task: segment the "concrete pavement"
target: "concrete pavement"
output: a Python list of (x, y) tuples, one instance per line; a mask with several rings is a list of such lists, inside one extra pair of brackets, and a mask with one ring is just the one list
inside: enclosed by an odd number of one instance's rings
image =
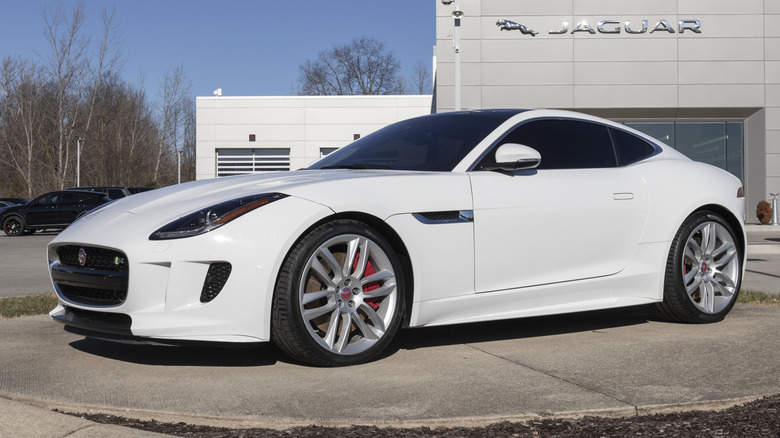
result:
[[(227, 347), (155, 347), (110, 343), (70, 334), (43, 315), (0, 322), (0, 437), (109, 436), (156, 436), (145, 432), (100, 425), (49, 411), (52, 407), (71, 412), (102, 412), (142, 419), (235, 427), (284, 427), (313, 424), (332, 425), (370, 424), (403, 426), (478, 425), (504, 420), (519, 420), (541, 416), (628, 415), (698, 408), (718, 408), (780, 392), (780, 308), (738, 305), (723, 322), (709, 325), (688, 325), (663, 322), (645, 308), (640, 308), (402, 331), (383, 359), (355, 367), (331, 369), (306, 367), (291, 362), (270, 344), (249, 348)], [(757, 253), (755, 245), (780, 245), (780, 230), (751, 230), (748, 267), (743, 288), (777, 290), (780, 257), (769, 251)]]
[(53, 292), (52, 286), (49, 278), (46, 251), (46, 246), (56, 236), (58, 232), (43, 232), (28, 236), (9, 237), (0, 231), (0, 297), (30, 295)]

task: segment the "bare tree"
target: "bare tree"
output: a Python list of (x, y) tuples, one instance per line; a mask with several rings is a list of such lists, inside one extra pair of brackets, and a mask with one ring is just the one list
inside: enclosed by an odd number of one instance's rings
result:
[(387, 50), (384, 44), (371, 37), (354, 38), (350, 43), (335, 46), (331, 49), (320, 52), (316, 60), (308, 60), (299, 66), (300, 77), (299, 94), (304, 95), (384, 95), (397, 93), (398, 75), (400, 68), (400, 63), (392, 52)]
[(2, 94), (0, 94), (0, 122), (2, 126), (0, 133), (0, 158), (5, 168), (11, 170), (16, 177), (12, 180), (20, 182), (22, 193), (29, 198), (35, 197), (35, 178), (40, 151), (42, 132), (45, 125), (42, 113), (44, 92), (40, 68), (20, 59), (6, 58), (3, 62), (1, 74), (2, 79)]
[[(44, 7), (42, 13), (45, 24), (45, 35), (51, 50), (50, 57), (46, 65), (48, 73), (56, 88), (56, 92), (53, 97), (52, 107), (56, 109), (56, 128), (57, 138), (54, 145), (56, 159), (50, 165), (58, 188), (64, 188), (72, 173), (73, 149), (79, 137), (83, 137), (89, 132), (99, 89), (103, 84), (103, 78), (106, 73), (112, 71), (121, 59), (118, 48), (119, 39), (114, 21), (115, 10), (103, 13), (104, 32), (97, 49), (94, 65), (88, 53), (89, 38), (81, 35), (81, 29), (86, 19), (84, 3), (79, 2), (69, 14), (64, 11), (61, 3), (56, 6)], [(84, 143), (94, 147), (94, 141)]]
[(156, 159), (152, 180), (157, 181), (160, 176), (160, 167), (166, 155), (178, 154), (184, 131), (184, 107), (191, 98), (191, 83), (187, 79), (182, 66), (178, 66), (165, 74), (161, 84), (160, 94), (160, 105), (158, 110), (160, 123), (160, 136), (156, 153)]
[(411, 77), (411, 81), (414, 92), (419, 95), (426, 95), (432, 93), (433, 86), (430, 72), (424, 63), (421, 61), (415, 65), (413, 73)]
[(74, 8), (70, 17), (65, 13), (61, 3), (56, 6), (43, 8), (43, 16), (45, 24), (45, 35), (51, 50), (51, 59), (47, 65), (48, 73), (54, 80), (56, 91), (53, 97), (52, 108), (56, 109), (56, 128), (57, 137), (54, 149), (56, 159), (51, 165), (59, 188), (64, 188), (68, 170), (68, 163), (73, 144), (78, 136), (73, 132), (80, 117), (80, 95), (85, 69), (85, 54), (88, 44), (88, 40), (79, 36), (79, 32), (85, 20), (84, 4), (80, 3)]

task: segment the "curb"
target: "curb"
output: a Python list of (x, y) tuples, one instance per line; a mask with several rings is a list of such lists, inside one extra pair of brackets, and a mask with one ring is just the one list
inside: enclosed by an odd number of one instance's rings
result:
[[(502, 422), (524, 422), (547, 419), (580, 419), (590, 416), (606, 418), (628, 418), (649, 415), (701, 411), (720, 411), (760, 399), (772, 394), (706, 401), (653, 405), (645, 405), (583, 410), (533, 413), (519, 413), (515, 415), (488, 416), (482, 417), (457, 417), (394, 421), (388, 420), (369, 423), (339, 420), (302, 420), (293, 418), (219, 417), (125, 409), (93, 406), (49, 403), (38, 400), (0, 395), (0, 399), (19, 404), (21, 410), (43, 409), (51, 419), (69, 418), (79, 422), (76, 424), (86, 430), (85, 422), (93, 424), (99, 429), (122, 427), (101, 425), (70, 415), (80, 413), (112, 415), (142, 421), (153, 421), (175, 424), (180, 422), (192, 425), (238, 429), (260, 428), (278, 430), (284, 430), (295, 427), (318, 426), (336, 428), (347, 428), (353, 426), (375, 426), (381, 428), (392, 427), (402, 429), (425, 427), (483, 427)], [(128, 436), (168, 436), (125, 427)], [(62, 412), (53, 412), (54, 408)]]

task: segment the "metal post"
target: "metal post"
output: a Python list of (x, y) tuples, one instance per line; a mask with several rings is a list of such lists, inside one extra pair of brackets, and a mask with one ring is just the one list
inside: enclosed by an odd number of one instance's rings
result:
[(777, 197), (780, 193), (771, 193), (769, 194), (773, 197), (772, 202), (772, 216), (771, 220), (770, 225), (776, 226), (780, 225), (778, 221), (778, 208)]
[(460, 8), (460, 0), (456, 0), (455, 7), (452, 15), (454, 19), (454, 47), (455, 55), (454, 53), (455, 61), (455, 110), (459, 112), (462, 108), (461, 103), (461, 67), (460, 44), (460, 33), (461, 17), (464, 15)]
[(81, 138), (80, 137), (77, 141), (77, 177), (76, 186), (80, 188), (80, 156), (81, 146), (85, 139)]
[(182, 151), (180, 150), (177, 151), (178, 161), (178, 184), (182, 183), (181, 182), (181, 159)]

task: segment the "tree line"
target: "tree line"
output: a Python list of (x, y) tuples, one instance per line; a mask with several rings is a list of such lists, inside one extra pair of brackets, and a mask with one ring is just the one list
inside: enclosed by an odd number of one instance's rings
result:
[[(23, 196), (31, 199), (44, 192), (75, 186), (78, 172), (81, 185), (163, 186), (177, 182), (180, 157), (182, 181), (195, 178), (195, 101), (183, 67), (172, 68), (160, 80), (158, 95), (151, 99), (145, 94), (143, 78), (135, 86), (122, 79), (121, 35), (115, 21), (116, 10), (103, 10), (103, 33), (97, 40), (83, 32), (86, 17), (84, 5), (80, 4), (67, 11), (60, 5), (42, 7), (42, 15), (48, 52), (36, 60), (13, 56), (4, 57), (0, 71), (0, 196)], [(80, 144), (80, 166), (76, 170)]]
[[(36, 59), (7, 56), (0, 67), (0, 197), (19, 196), (31, 199), (45, 192), (80, 185), (103, 186), (107, 185), (160, 187), (178, 182), (178, 166), (181, 159), (181, 182), (195, 179), (196, 118), (195, 103), (190, 82), (181, 66), (170, 69), (160, 80), (157, 95), (147, 97), (143, 77), (134, 85), (122, 79), (121, 32), (115, 21), (116, 9), (103, 10), (101, 36), (85, 35), (83, 29), (86, 20), (85, 7), (81, 3), (66, 11), (61, 4), (41, 7), (48, 52)], [(431, 94), (431, 76), (424, 64), (418, 62), (409, 78), (400, 75), (400, 62), (384, 44), (371, 37), (360, 37), (319, 53), (318, 57), (298, 65), (300, 75), (296, 92), (302, 95), (352, 95)]]

